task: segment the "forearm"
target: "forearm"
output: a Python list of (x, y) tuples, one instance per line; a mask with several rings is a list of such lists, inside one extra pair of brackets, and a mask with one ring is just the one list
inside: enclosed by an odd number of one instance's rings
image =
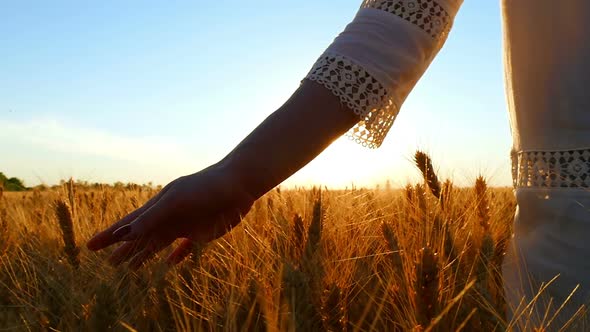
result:
[(317, 83), (305, 80), (302, 85), (285, 104), (266, 119), (249, 135), (225, 158), (220, 163), (232, 173), (236, 175), (240, 185), (256, 199), (289, 177), (311, 161), (335, 140), (347, 131), (359, 120), (358, 116), (341, 104), (340, 100), (329, 91)]
[(374, 0), (366, 0), (352, 23), (339, 35), (314, 65), (303, 84), (283, 106), (269, 117), (245, 139), (221, 162), (238, 180), (254, 198), (258, 198), (301, 168), (323, 151), (331, 142), (351, 128), (356, 122), (360, 124), (352, 133), (356, 141), (368, 147), (379, 147), (392, 124), (405, 99), (443, 44), (462, 0), (434, 0), (419, 6), (416, 2), (401, 2), (395, 5), (389, 2)]

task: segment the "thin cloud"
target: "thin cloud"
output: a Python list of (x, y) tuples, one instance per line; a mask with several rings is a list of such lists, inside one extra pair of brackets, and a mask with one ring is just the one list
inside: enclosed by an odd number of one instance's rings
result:
[(0, 119), (0, 136), (4, 142), (17, 141), (30, 144), (40, 148), (79, 155), (96, 156), (117, 160), (139, 162), (143, 164), (158, 164), (167, 163), (196, 165), (196, 160), (190, 155), (189, 150), (170, 138), (158, 137), (127, 137), (94, 128), (86, 128), (78, 126), (67, 125), (52, 119), (38, 119), (25, 122), (4, 121)]

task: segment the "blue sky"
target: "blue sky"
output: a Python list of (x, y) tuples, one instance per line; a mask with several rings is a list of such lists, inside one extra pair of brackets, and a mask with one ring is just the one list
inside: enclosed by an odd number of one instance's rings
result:
[[(319, 55), (354, 16), (361, 0), (235, 1), (109, 1), (91, 2), (69, 1), (23, 1), (2, 3), (0, 10), (0, 172), (23, 178), (29, 186), (42, 182), (51, 184), (68, 177), (91, 181), (123, 181), (165, 183), (178, 176), (194, 172), (220, 159), (260, 122), (289, 97)], [(510, 185), (508, 154), (511, 142), (503, 85), (500, 6), (496, 1), (466, 1), (458, 15), (447, 43), (405, 103), (383, 146), (376, 150), (365, 149), (344, 138), (336, 142), (321, 156), (289, 180), (287, 184), (325, 184), (329, 186), (372, 185), (389, 179), (398, 186), (417, 179), (417, 174), (410, 161), (414, 149), (421, 148), (431, 153), (442, 175), (467, 186), (480, 172), (488, 177), (493, 185)]]

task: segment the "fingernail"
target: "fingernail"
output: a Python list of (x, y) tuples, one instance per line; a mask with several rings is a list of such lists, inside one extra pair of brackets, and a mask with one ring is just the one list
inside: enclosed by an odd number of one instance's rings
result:
[(123, 226), (114, 231), (112, 234), (115, 239), (120, 240), (124, 237), (128, 235), (131, 231), (131, 227), (128, 223), (128, 225)]

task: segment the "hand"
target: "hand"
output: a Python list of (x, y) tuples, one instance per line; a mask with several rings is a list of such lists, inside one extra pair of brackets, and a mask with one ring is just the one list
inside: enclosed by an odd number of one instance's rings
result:
[(222, 166), (214, 165), (197, 173), (176, 179), (165, 187), (144, 205), (92, 238), (87, 245), (90, 250), (96, 251), (120, 242), (124, 242), (110, 256), (109, 260), (114, 266), (130, 260), (129, 266), (135, 270), (157, 253), (170, 245), (178, 238), (185, 238), (180, 244), (167, 258), (168, 264), (176, 264), (189, 255), (194, 244), (203, 244), (222, 236), (241, 221), (241, 219), (250, 209), (255, 200), (247, 191), (242, 189), (236, 176)]
[(339, 98), (316, 82), (305, 80), (293, 95), (284, 105), (265, 120), (219, 163), (195, 174), (177, 179), (165, 187), (162, 191), (143, 206), (88, 241), (88, 249), (99, 250), (119, 242), (125, 242), (111, 254), (110, 263), (117, 265), (129, 260), (131, 268), (137, 268), (154, 255), (168, 246), (178, 238), (185, 238), (167, 259), (172, 264), (179, 262), (190, 253), (193, 245), (206, 243), (220, 237), (240, 222), (241, 218), (248, 212), (255, 200), (290, 176), (313, 159), (333, 141), (351, 128), (358, 120), (358, 116), (342, 104)]

